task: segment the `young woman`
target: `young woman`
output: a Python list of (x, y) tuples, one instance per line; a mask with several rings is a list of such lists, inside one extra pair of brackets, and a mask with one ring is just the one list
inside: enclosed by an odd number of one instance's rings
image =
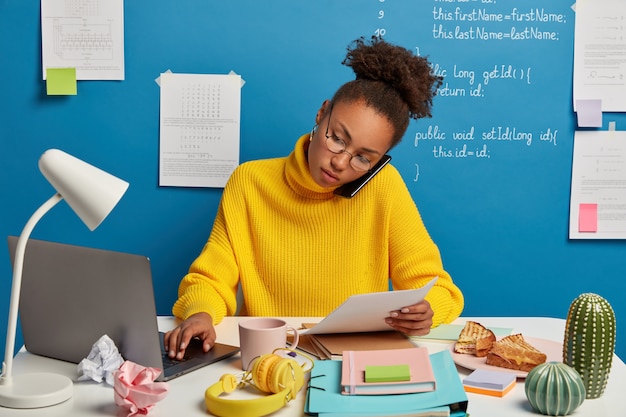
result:
[(404, 135), (410, 120), (431, 116), (430, 108), (441, 78), (433, 75), (426, 59), (378, 38), (367, 41), (362, 38), (352, 44), (343, 63), (353, 69), (357, 79), (342, 85), (331, 100), (324, 101), (317, 113), (312, 131), (298, 139), (291, 154), (286, 157), (242, 163), (234, 172), (226, 185), (211, 234), (204, 248), (180, 284), (179, 297), (173, 307), (173, 314), (184, 321), (165, 336), (165, 344), (172, 357), (181, 357), (191, 338), (196, 337), (203, 341), (205, 351), (209, 350), (216, 339), (214, 327), (226, 315), (233, 315), (237, 309), (236, 294), (240, 285), (244, 301), (240, 314), (259, 316), (325, 316), (352, 294), (386, 291), (390, 280), (395, 290), (419, 288), (435, 277), (439, 279), (423, 301), (390, 313), (387, 323), (393, 328), (408, 335), (425, 335), (434, 326), (455, 320), (463, 309), (463, 296), (443, 267), (439, 251), (427, 232), (414, 202), (398, 171), (389, 163), (350, 200), (333, 194), (336, 188), (360, 177), (374, 166)]

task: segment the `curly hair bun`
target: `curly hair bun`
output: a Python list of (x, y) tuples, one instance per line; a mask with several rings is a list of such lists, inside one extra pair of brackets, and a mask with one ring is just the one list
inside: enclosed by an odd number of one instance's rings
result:
[(442, 82), (442, 77), (433, 74), (430, 63), (426, 58), (415, 55), (407, 49), (387, 42), (379, 37), (373, 36), (368, 43), (363, 36), (353, 42), (347, 47), (348, 52), (342, 64), (351, 67), (355, 74), (357, 80), (366, 80), (382, 82), (395, 89), (409, 108), (409, 116), (414, 119), (425, 117), (431, 117), (432, 100)]

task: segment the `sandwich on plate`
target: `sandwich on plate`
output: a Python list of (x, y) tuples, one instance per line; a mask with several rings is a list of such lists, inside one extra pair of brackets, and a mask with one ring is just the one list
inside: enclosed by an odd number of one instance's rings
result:
[(487, 355), (493, 344), (496, 340), (495, 334), (489, 329), (488, 329), (479, 323), (472, 321), (467, 321), (458, 338), (453, 349), (456, 353), (467, 354), (472, 354), (479, 357), (483, 357)]
[(528, 372), (538, 365), (546, 362), (547, 358), (546, 354), (537, 349), (528, 343), (521, 334), (514, 334), (505, 337), (495, 342), (488, 353), (486, 359), (486, 364), (510, 369), (524, 371)]

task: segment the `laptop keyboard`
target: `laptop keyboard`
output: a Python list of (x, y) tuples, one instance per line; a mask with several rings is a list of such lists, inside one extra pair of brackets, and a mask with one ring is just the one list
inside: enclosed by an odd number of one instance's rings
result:
[(172, 366), (178, 364), (179, 364), (188, 360), (191, 359), (191, 356), (186, 354), (184, 356), (182, 359), (170, 358), (168, 354), (166, 352), (162, 352), (162, 358), (163, 366), (166, 367)]
[(166, 368), (185, 362), (202, 354), (202, 350), (201, 343), (195, 338), (191, 340), (189, 345), (185, 351), (185, 353), (182, 359), (170, 358), (168, 354), (163, 345), (163, 333), (160, 333), (161, 348), (162, 358), (163, 367)]

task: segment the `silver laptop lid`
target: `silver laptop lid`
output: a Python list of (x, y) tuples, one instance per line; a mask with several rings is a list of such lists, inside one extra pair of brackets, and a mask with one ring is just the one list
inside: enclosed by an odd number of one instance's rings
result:
[[(102, 335), (107, 334), (115, 343), (124, 358), (145, 366), (162, 368), (162, 361), (149, 259), (144, 256), (31, 239), (26, 244), (19, 312), (25, 348), (31, 353), (75, 363), (79, 362), (88, 355), (93, 345)], [(17, 237), (9, 236), (10, 257), (13, 262)]]

